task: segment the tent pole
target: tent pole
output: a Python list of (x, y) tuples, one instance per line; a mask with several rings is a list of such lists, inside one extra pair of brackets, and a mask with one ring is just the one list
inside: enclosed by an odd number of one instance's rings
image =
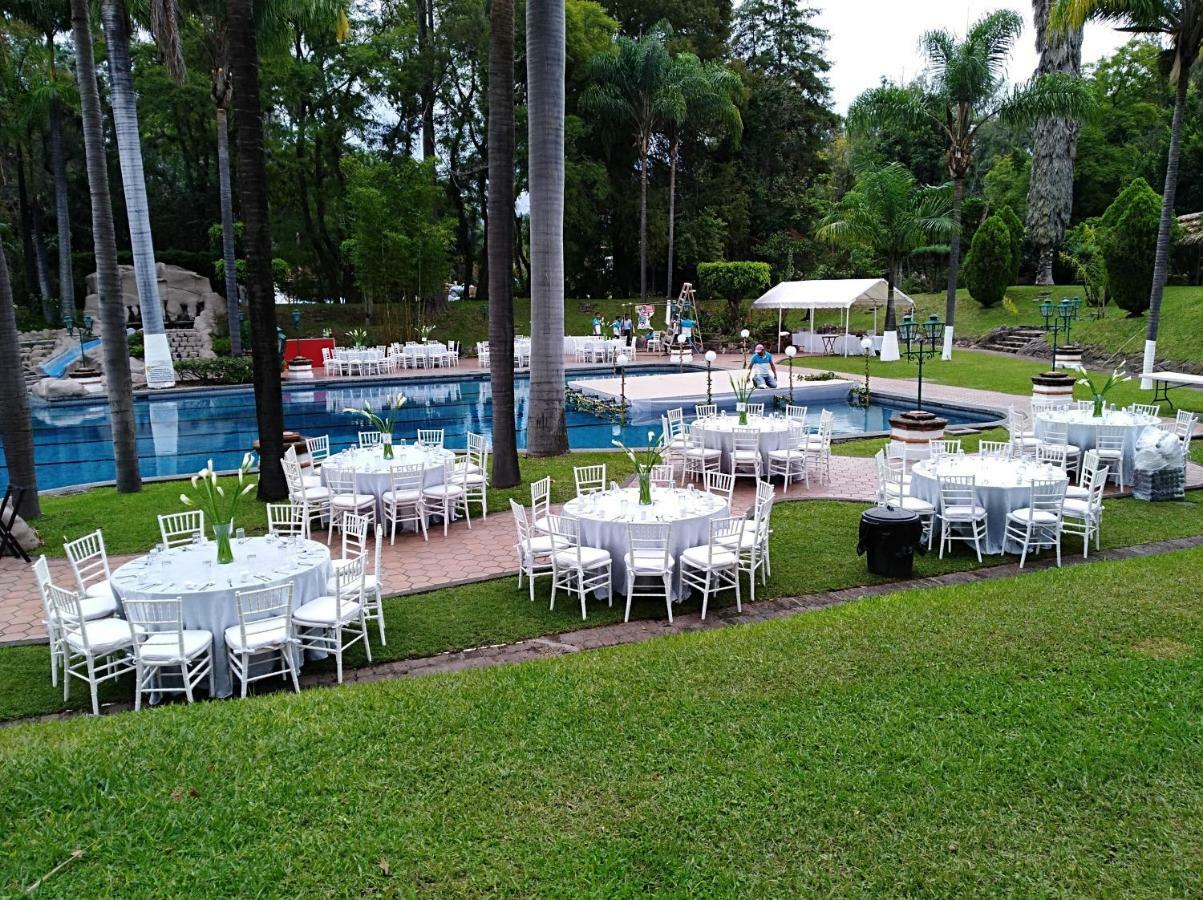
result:
[(843, 356), (848, 357), (848, 341), (850, 322), (850, 317), (851, 305), (845, 309), (845, 332), (844, 351)]
[(778, 329), (778, 339), (777, 351), (780, 356), (781, 350), (781, 336), (783, 316), (783, 311), (779, 306)]

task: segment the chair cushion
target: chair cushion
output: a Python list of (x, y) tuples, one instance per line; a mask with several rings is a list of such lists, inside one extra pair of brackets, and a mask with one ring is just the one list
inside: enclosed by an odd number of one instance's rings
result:
[(951, 505), (943, 508), (942, 516), (949, 519), (976, 519), (985, 517), (987, 513), (985, 509), (978, 505)]
[(458, 484), (439, 484), (424, 489), (422, 495), (440, 499), (446, 496), (451, 497), (456, 497), (464, 494), (464, 487)]
[(1028, 522), (1029, 518), (1037, 524), (1053, 524), (1057, 521), (1057, 517), (1053, 513), (1042, 510), (1037, 510), (1033, 511), (1025, 507), (1014, 510), (1008, 514), (1008, 519), (1025, 524)]
[(797, 461), (801, 459), (803, 451), (798, 448), (781, 448), (783, 449), (771, 450), (767, 454), (771, 459), (785, 461)]
[(375, 500), (372, 495), (354, 493), (356, 494), (337, 494), (331, 497), (331, 504), (335, 507), (345, 509), (357, 509), (370, 505), (374, 505)]
[(1074, 498), (1066, 498), (1063, 503), (1063, 514), (1078, 518), (1084, 518), (1090, 515), (1090, 505), (1088, 501), (1084, 499)]
[[(106, 579), (92, 584), (87, 587), (84, 592), (86, 597), (114, 601), (114, 593), (110, 581)], [(90, 617), (85, 615), (89, 619)]]
[(672, 571), (674, 564), (673, 557), (669, 556), (666, 563), (664, 554), (660, 551), (648, 550), (641, 550), (637, 551), (628, 551), (625, 555), (625, 562), (629, 571), (633, 571), (640, 574), (662, 574)]
[(734, 536), (718, 539), (718, 543), (723, 546), (733, 548), (738, 544), (739, 548), (744, 551), (749, 551), (756, 545), (757, 539), (756, 528), (750, 520), (743, 529), (737, 540)]
[(302, 496), (305, 501), (323, 501), (329, 499), (330, 495), (330, 490), (325, 487), (312, 487), (304, 486)]
[(687, 449), (685, 455), (689, 457), (698, 458), (710, 458), (720, 456), (720, 451), (716, 449), (706, 448), (692, 447)]
[[(581, 546), (579, 550), (581, 568), (590, 569), (609, 563), (611, 559), (609, 552), (603, 549)], [(575, 567), (577, 563), (577, 549), (565, 549), (557, 552), (554, 557), (556, 564), (567, 567)]]
[(887, 502), (891, 505), (923, 515), (934, 513), (934, 506), (930, 503), (919, 498), (910, 496), (909, 495), (900, 497), (895, 495), (890, 497)]
[(302, 486), (307, 489), (312, 488), (318, 488), (322, 487), (322, 484), (320, 475), (306, 475), (302, 477)]
[(523, 542), (523, 549), (528, 555), (539, 556), (550, 554), (554, 548), (552, 538), (548, 535), (536, 535)]
[(482, 474), (469, 472), (465, 474), (457, 474), (455, 477), (455, 482), (468, 488), (478, 487), (484, 484), (485, 480)]
[(1078, 486), (1070, 485), (1066, 487), (1065, 495), (1066, 499), (1084, 499), (1089, 496), (1089, 491), (1085, 488)]
[(421, 496), (422, 491), (415, 490), (411, 491), (386, 491), (381, 496), (382, 503), (387, 506), (397, 504), (408, 504), (416, 502)]
[[(144, 660), (161, 662), (179, 659), (179, 642), (176, 633), (153, 633), (139, 644), (138, 653)], [(206, 630), (183, 630), (184, 658), (190, 659), (208, 649), (212, 643), (212, 633)]]
[(80, 607), (84, 620), (100, 619), (115, 615), (117, 611), (117, 604), (111, 593), (106, 596), (84, 596), (80, 598)]
[(1123, 449), (1104, 449), (1096, 448), (1097, 455), (1102, 459), (1123, 459)]
[(680, 558), (681, 563), (688, 563), (693, 566), (704, 568), (711, 565), (717, 568), (733, 566), (738, 563), (738, 558), (736, 553), (728, 549), (716, 549), (712, 554), (708, 544), (696, 547), (690, 548), (681, 553)]
[(238, 653), (244, 652), (252, 653), (262, 650), (281, 646), (287, 638), (287, 620), (283, 617), (278, 616), (246, 624), (247, 638), (245, 647), (242, 642), (240, 626), (236, 625), (227, 628), (224, 633), (225, 642), (229, 650)]
[(735, 461), (740, 462), (754, 462), (760, 459), (760, 452), (757, 450), (733, 450), (730, 457)]
[[(132, 638), (129, 624), (126, 620), (113, 617), (89, 621), (85, 624), (86, 635), (94, 655), (101, 655), (132, 645)], [(83, 651), (83, 638), (79, 628), (67, 630), (65, 637), (66, 642), (73, 651)]]
[[(338, 611), (336, 607), (336, 600), (333, 595), (317, 597), (294, 610), (293, 615), (294, 622), (303, 625), (319, 625), (332, 626), (338, 622)], [(359, 618), (360, 612), (360, 605), (357, 601), (343, 600), (341, 607), (341, 623), (346, 624)]]
[(343, 558), (341, 559), (335, 559), (331, 560), (331, 567), (336, 572), (356, 561), (356, 558)]

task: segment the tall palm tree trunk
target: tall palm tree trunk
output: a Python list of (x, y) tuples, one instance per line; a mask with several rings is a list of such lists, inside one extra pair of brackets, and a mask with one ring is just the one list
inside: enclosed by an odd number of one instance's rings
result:
[(288, 495), (280, 462), (284, 453), (283, 438), (284, 420), (273, 279), (271, 264), (272, 254), (263, 137), (261, 97), (258, 73), (257, 45), (252, 0), (227, 0), (227, 16), (230, 37), (229, 58), (233, 83), (240, 203), (244, 220), (248, 298), (253, 364), (253, 377), (260, 450), (259, 498), (266, 501), (280, 500)]
[(42, 298), (43, 316), (50, 325), (57, 325), (58, 311), (54, 303), (54, 295), (43, 234), (42, 219), (40, 206), (36, 197), (31, 213), (31, 222), (35, 263), (40, 294)]
[(27, 289), (31, 294), (35, 289), (39, 292), (43, 317), (49, 324), (55, 320), (48, 277), (44, 279), (42, 268), (38, 262), (38, 252), (37, 243), (41, 239), (35, 224), (36, 211), (31, 201), (25, 175), (25, 162), (22, 148), (19, 143), (15, 146), (19, 213), (21, 227), (22, 245), (22, 253)]
[(88, 0), (71, 0), (72, 27), (76, 58), (76, 72), (81, 105), (84, 147), (91, 203), (93, 240), (97, 277), (97, 289), (102, 340), (101, 344), (114, 452), (117, 492), (136, 493), (141, 487), (125, 310), (122, 300), (113, 214), (104, 141), (102, 113), (97, 85)]
[(135, 95), (130, 61), (127, 13), (123, 0), (101, 0), (101, 14), (106, 43), (112, 105), (136, 283), (142, 320), (147, 386), (155, 389), (174, 386), (175, 374), (165, 330), (163, 309), (158, 289), (157, 274), (145, 184)]
[(879, 358), (883, 361), (896, 361), (900, 359), (897, 332), (895, 289), (899, 273), (899, 261), (890, 258), (887, 262), (887, 278), (888, 288), (882, 346), (879, 352)]
[[(52, 94), (49, 105), (50, 153), (55, 195), (56, 223), (58, 242), (58, 259), (60, 315), (75, 315), (75, 298), (69, 206), (69, 192), (65, 156), (61, 105), (57, 97)], [(56, 69), (53, 60), (53, 44), (51, 38), (51, 80), (56, 78)]]
[(565, 163), (564, 152), (565, 80), (565, 7), (562, 0), (527, 0), (528, 131), (530, 216), (530, 268), (532, 335), (531, 390), (527, 440), (528, 452), (534, 456), (551, 456), (567, 452), (563, 347), (564, 323), (563, 219)]
[(670, 172), (669, 195), (668, 225), (667, 266), (666, 291), (664, 296), (670, 300), (673, 283), (674, 273), (675, 206), (675, 186), (679, 146), (678, 142), (674, 137), (670, 149)]
[(647, 140), (642, 140), (640, 146), (640, 295), (642, 304), (646, 304), (647, 294), (647, 253), (646, 249), (647, 237), (647, 184), (648, 144)]
[[(1189, 66), (1185, 66), (1178, 75), (1164, 188), (1148, 314), (1142, 373), (1154, 371), (1161, 302), (1168, 275), (1169, 247), (1173, 222), (1180, 157), (1183, 122), (1189, 83)], [(1141, 387), (1146, 390), (1153, 389), (1152, 381), (1142, 378)]]
[(947, 360), (952, 359), (952, 354), (958, 273), (960, 258), (962, 204), (964, 192), (964, 175), (954, 177), (954, 188), (951, 214), (956, 227), (950, 240), (950, 247), (946, 302), (946, 312), (942, 359)]
[(490, 376), (492, 390), (492, 481), (495, 487), (508, 487), (520, 483), (521, 478), (517, 454), (514, 387), (514, 318), (512, 292), (514, 129), (514, 0), (492, 0), (490, 12), (490, 46), (487, 144), (488, 176), (486, 240), (489, 316)]
[(223, 270), (227, 305), (227, 317), (231, 355), (238, 356), (242, 355), (241, 338), (241, 318), (237, 280), (232, 186), (229, 155), (228, 118), (227, 110), (229, 99), (228, 81), (227, 74), (219, 68), (214, 75), (213, 93), (216, 100), (216, 119), (217, 125), (219, 189), (222, 231)]
[(20, 350), (12, 288), (3, 242), (0, 242), (0, 363), (0, 441), (2, 441), (9, 484), (27, 488), (19, 512), (26, 520), (41, 515), (37, 486), (33, 436), (28, 397), (20, 363)]

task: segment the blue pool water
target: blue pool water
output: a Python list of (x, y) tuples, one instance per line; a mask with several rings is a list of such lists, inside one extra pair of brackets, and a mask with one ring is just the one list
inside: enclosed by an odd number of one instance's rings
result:
[[(387, 396), (402, 392), (408, 398), (395, 431), (396, 438), (413, 439), (417, 428), (444, 428), (447, 447), (464, 448), (468, 431), (491, 434), (491, 387), (484, 377), (468, 377), (305, 387), (286, 384), (284, 391), (286, 428), (308, 435), (330, 434), (333, 451), (356, 444), (361, 424), (341, 410), (369, 401), (377, 408)], [(191, 475), (212, 458), (219, 470), (233, 470), (256, 438), (254, 400), (250, 387), (197, 390), (138, 398), (135, 404), (142, 477)], [(32, 408), (39, 487), (45, 489), (112, 481), (114, 473), (107, 404), (102, 400), (35, 403)], [(617, 435), (630, 446), (643, 445), (649, 425), (628, 425), (616, 435), (613, 424), (584, 413), (568, 411), (569, 444), (575, 449), (608, 448)], [(888, 430), (888, 418), (910, 404), (884, 402), (862, 409), (838, 402), (826, 404), (834, 412), (836, 435)], [(522, 375), (515, 381), (519, 447), (524, 446), (530, 382)], [(981, 421), (989, 417), (964, 411), (942, 411), (954, 424)], [(641, 369), (633, 378), (677, 368)], [(573, 379), (589, 374), (574, 370)]]

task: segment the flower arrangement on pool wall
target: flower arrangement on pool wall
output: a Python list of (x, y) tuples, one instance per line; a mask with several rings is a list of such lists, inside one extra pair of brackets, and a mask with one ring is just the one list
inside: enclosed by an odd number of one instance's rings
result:
[(370, 401), (365, 401), (362, 408), (345, 408), (342, 412), (356, 417), (373, 427), (381, 433), (381, 445), (383, 449), (383, 459), (394, 459), (393, 442), (393, 433), (395, 421), (400, 410), (405, 406), (407, 399), (403, 394), (399, 393), (394, 396), (387, 397), (378, 412), (373, 409)]
[(237, 473), (238, 488), (227, 495), (223, 486), (218, 483), (218, 478), (212, 459), (208, 460), (206, 466), (190, 479), (192, 487), (198, 494), (194, 497), (186, 493), (180, 494), (180, 501), (186, 506), (200, 509), (211, 524), (217, 545), (217, 564), (233, 563), (233, 554), (230, 541), (235, 515), (241, 499), (257, 487), (258, 480), (247, 480), (254, 463), (254, 456), (250, 453), (245, 453)]
[(630, 406), (629, 401), (625, 403), (619, 400), (589, 396), (569, 386), (565, 392), (565, 404), (567, 409), (592, 415), (602, 420), (620, 423), (626, 423)]

